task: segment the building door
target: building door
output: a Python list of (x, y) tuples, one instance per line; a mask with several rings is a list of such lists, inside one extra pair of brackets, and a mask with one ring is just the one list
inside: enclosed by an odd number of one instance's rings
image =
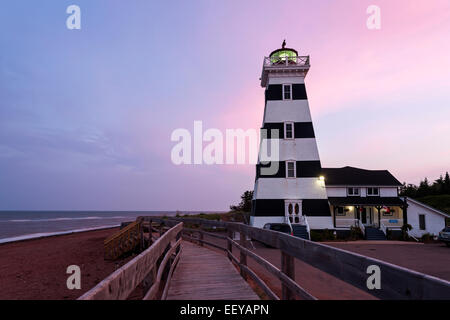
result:
[(362, 208), (361, 211), (361, 223), (366, 226), (370, 225), (372, 224), (371, 213), (371, 208)]
[(302, 205), (301, 200), (285, 200), (285, 215), (291, 224), (296, 224), (301, 223), (302, 217)]
[(361, 211), (361, 220), (362, 224), (366, 225), (367, 223), (367, 212), (366, 208), (362, 208)]

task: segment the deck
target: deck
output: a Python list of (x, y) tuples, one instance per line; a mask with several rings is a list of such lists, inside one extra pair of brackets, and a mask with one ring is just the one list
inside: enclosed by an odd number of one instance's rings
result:
[(259, 298), (254, 292), (247, 282), (241, 277), (237, 270), (228, 259), (225, 255), (216, 252), (210, 249), (198, 246), (187, 241), (183, 241), (182, 244), (183, 249), (180, 261), (173, 275), (170, 285), (167, 298), (169, 300), (259, 300)]

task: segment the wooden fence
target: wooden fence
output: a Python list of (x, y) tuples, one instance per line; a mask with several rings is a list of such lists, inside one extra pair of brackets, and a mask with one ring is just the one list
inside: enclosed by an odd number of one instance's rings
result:
[(104, 258), (107, 260), (114, 260), (126, 253), (134, 250), (141, 245), (142, 248), (143, 238), (143, 233), (142, 228), (143, 222), (141, 218), (136, 221), (131, 223), (121, 230), (104, 240)]
[[(249, 276), (272, 299), (292, 299), (296, 297), (303, 299), (316, 299), (295, 281), (295, 258), (300, 260), (381, 299), (450, 299), (450, 282), (417, 272), (379, 260), (322, 244), (298, 238), (279, 232), (251, 227), (243, 224), (190, 218), (174, 218), (170, 220), (159, 220), (170, 226), (182, 221), (186, 224), (201, 226), (197, 229), (183, 228), (183, 238), (204, 245), (208, 245), (223, 251), (239, 268), (242, 276), (247, 279)], [(281, 250), (281, 270), (272, 264), (249, 249), (246, 239), (249, 238)], [(278, 297), (273, 292), (247, 264), (247, 258), (253, 259), (281, 281), (282, 289), (282, 296)], [(379, 266), (381, 278), (381, 289), (368, 290), (367, 281), (370, 275), (367, 270), (372, 265)], [(227, 230), (227, 236), (201, 230), (202, 227), (207, 228), (219, 228)], [(205, 239), (205, 236), (225, 240), (227, 244), (226, 248)], [(233, 255), (233, 246), (239, 251), (239, 259)], [(240, 235), (239, 242), (235, 241), (233, 236), (236, 232)]]
[[(112, 274), (92, 289), (79, 298), (79, 300), (126, 300), (139, 284), (143, 284), (145, 293), (144, 300), (165, 299), (171, 277), (180, 257), (181, 251), (181, 234), (183, 227), (183, 223), (172, 224), (170, 229), (163, 233), (164, 229), (160, 227), (161, 236), (152, 243), (152, 245), (138, 256)], [(150, 222), (149, 226), (152, 227)]]

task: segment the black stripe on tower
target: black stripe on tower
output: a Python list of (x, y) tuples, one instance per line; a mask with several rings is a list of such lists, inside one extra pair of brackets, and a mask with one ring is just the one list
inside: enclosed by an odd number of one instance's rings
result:
[[(252, 201), (252, 215), (257, 217), (278, 216), (285, 216), (285, 201), (282, 199), (257, 199)], [(307, 216), (331, 216), (329, 204), (327, 199), (302, 199), (302, 212)]]
[[(296, 178), (312, 178), (316, 177), (318, 178), (321, 174), (322, 169), (320, 161), (296, 161)], [(284, 161), (277, 162), (279, 166), (278, 171), (275, 175), (261, 175), (261, 168), (267, 168), (271, 166), (273, 162), (266, 164), (256, 164), (256, 179), (261, 178), (286, 178), (286, 162)]]
[[(294, 138), (298, 139), (303, 138), (315, 138), (315, 135), (312, 122), (295, 122), (294, 125)], [(280, 139), (284, 139), (284, 123), (265, 123), (262, 129), (266, 129), (267, 131), (267, 138), (272, 140), (271, 135), (271, 130), (280, 130), (278, 131), (279, 137)]]
[(265, 93), (265, 100), (267, 101), (282, 100), (282, 86), (281, 84), (279, 85), (269, 85), (266, 90)]
[[(269, 85), (266, 90), (265, 93), (265, 97), (266, 101), (270, 101), (283, 100), (282, 89), (282, 84), (276, 84), (272, 85)], [(307, 100), (307, 96), (305, 84), (292, 84), (292, 99), (295, 100)]]

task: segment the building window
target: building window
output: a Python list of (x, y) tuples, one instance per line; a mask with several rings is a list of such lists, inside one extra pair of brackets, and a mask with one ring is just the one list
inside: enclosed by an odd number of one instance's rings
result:
[(292, 85), (290, 84), (286, 85), (283, 85), (283, 100), (292, 100)]
[(426, 226), (425, 215), (423, 214), (419, 214), (419, 226), (420, 230), (426, 230)]
[(345, 208), (343, 207), (336, 207), (336, 216), (345, 216), (346, 214)]
[(296, 178), (296, 162), (294, 161), (287, 161), (286, 164), (286, 177), (289, 178)]
[(371, 187), (367, 188), (367, 195), (370, 196), (379, 196), (379, 188), (378, 188)]
[(288, 123), (285, 123), (284, 138), (287, 139), (294, 139), (294, 123), (290, 122), (286, 122)]
[(360, 194), (360, 190), (359, 188), (355, 188), (351, 187), (352, 188), (347, 188), (347, 192), (348, 196), (359, 196)]
[(395, 210), (389, 207), (386, 207), (382, 209), (382, 212), (383, 216), (393, 216), (395, 212)]

